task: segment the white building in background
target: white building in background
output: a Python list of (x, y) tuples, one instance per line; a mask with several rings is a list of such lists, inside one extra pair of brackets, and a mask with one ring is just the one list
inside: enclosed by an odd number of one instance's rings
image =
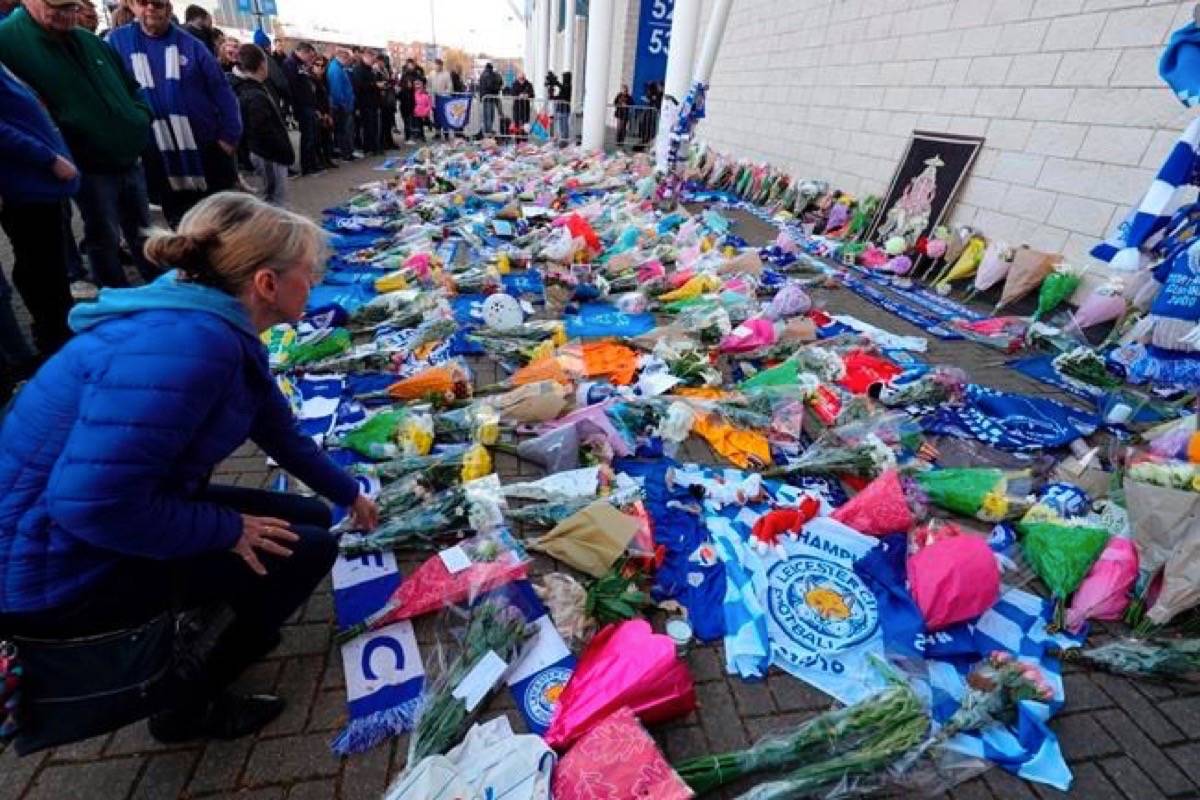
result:
[(1196, 112), (1185, 109), (1157, 75), (1157, 60), (1171, 33), (1193, 19), (1194, 0), (736, 0), (713, 76), (707, 111), (697, 136), (718, 149), (777, 164), (858, 193), (884, 191), (913, 129), (985, 136), (984, 147), (953, 210), (951, 221), (975, 226), (987, 235), (1066, 255), (1071, 262), (1088, 263), (1086, 252), (1140, 200), (1172, 145)]

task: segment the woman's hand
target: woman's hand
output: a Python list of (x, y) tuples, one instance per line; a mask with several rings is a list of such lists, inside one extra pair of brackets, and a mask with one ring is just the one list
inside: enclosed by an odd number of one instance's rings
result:
[(54, 176), (59, 180), (65, 182), (71, 181), (77, 177), (79, 173), (75, 165), (71, 161), (59, 155), (51, 165), (51, 170)]
[(378, 508), (374, 501), (364, 494), (360, 493), (351, 506), (350, 511), (351, 518), (356, 528), (369, 531), (377, 527), (379, 520), (379, 513)]
[(286, 521), (273, 518), (242, 515), (243, 528), (241, 537), (232, 549), (236, 553), (243, 559), (252, 571), (261, 576), (265, 576), (268, 572), (259, 559), (256, 551), (284, 557), (291, 556), (292, 550), (280, 542), (296, 542), (300, 537), (290, 529)]

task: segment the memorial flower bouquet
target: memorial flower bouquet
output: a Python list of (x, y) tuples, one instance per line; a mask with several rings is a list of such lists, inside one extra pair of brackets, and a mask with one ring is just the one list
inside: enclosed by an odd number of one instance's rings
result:
[(745, 750), (693, 758), (673, 765), (680, 776), (700, 796), (732, 782), (761, 773), (791, 771), (786, 777), (758, 786), (745, 796), (763, 798), (799, 796), (884, 770), (921, 742), (928, 728), (928, 720), (920, 700), (908, 682), (899, 676), (892, 676), (889, 686), (881, 692), (856, 704), (831, 710), (804, 722), (790, 732), (763, 738)]
[(468, 610), (466, 628), (461, 640), (461, 650), (427, 686), (410, 740), (407, 763), (414, 765), (427, 756), (446, 752), (458, 742), (503, 674), (503, 667), (513, 662), (525, 642), (534, 632), (519, 609), (502, 598), (488, 598)]
[(943, 725), (903, 759), (899, 766), (901, 773), (910, 768), (929, 750), (943, 745), (960, 733), (985, 729), (993, 725), (1010, 723), (1016, 720), (1019, 705), (1025, 701), (1048, 702), (1054, 698), (1055, 692), (1037, 666), (1019, 661), (1010, 653), (998, 650), (993, 652), (967, 676), (968, 689), (957, 710)]

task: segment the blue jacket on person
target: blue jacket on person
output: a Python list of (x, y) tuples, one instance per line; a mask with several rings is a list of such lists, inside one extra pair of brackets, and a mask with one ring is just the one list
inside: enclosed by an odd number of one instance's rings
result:
[(144, 288), (103, 290), (97, 303), (76, 306), (69, 320), (78, 334), (50, 359), (16, 397), (0, 428), (0, 614), (51, 610), (81, 597), (108, 570), (124, 558), (170, 560), (231, 549), (241, 536), (242, 520), (234, 510), (197, 499), (213, 470), (249, 437), (284, 468), (317, 492), (342, 505), (354, 502), (358, 484), (297, 430), (292, 411), (269, 371), (266, 353), (240, 302), (223, 291), (179, 280), (172, 271)]
[(354, 93), (351, 80), (344, 67), (337, 59), (333, 58), (328, 62), (327, 73), (330, 101), (333, 108), (349, 112), (354, 109)]
[(12, 204), (52, 202), (75, 194), (79, 188), (79, 176), (69, 181), (58, 180), (50, 169), (59, 156), (73, 160), (63, 137), (32, 90), (6, 67), (0, 63), (0, 164), (0, 198)]

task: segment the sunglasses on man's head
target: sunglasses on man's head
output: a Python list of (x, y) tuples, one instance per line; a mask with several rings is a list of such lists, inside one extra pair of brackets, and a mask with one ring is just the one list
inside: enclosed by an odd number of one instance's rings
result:
[(139, 5), (151, 7), (157, 10), (162, 10), (168, 7), (169, 3), (167, 0), (135, 0)]

